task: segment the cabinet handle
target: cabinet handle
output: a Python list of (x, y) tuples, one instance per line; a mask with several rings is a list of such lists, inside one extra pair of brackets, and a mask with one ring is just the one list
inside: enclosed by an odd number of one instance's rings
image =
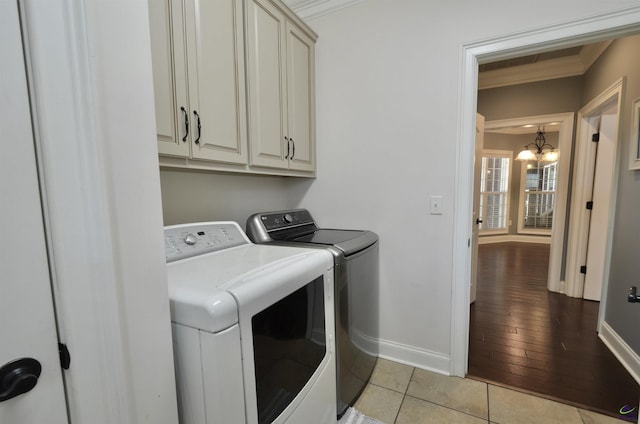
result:
[(189, 132), (189, 123), (188, 114), (187, 110), (183, 107), (181, 107), (181, 111), (183, 112), (184, 116), (185, 134), (183, 138), (182, 139), (183, 142), (186, 142)]
[(288, 159), (290, 151), (290, 146), (289, 139), (286, 135), (284, 138), (287, 143), (287, 153), (285, 157), (285, 159)]
[(196, 139), (195, 142), (194, 140), (195, 144), (199, 144), (199, 141), (201, 137), (201, 123), (199, 115), (195, 109), (193, 112), (197, 119), (197, 124), (198, 134)]
[(291, 160), (293, 160), (295, 155), (295, 142), (293, 138), (290, 138), (290, 140), (292, 144), (292, 153), (290, 159)]

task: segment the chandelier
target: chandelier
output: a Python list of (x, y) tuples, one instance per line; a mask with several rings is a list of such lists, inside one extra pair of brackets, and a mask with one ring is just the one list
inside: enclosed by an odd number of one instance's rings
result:
[(558, 153), (555, 149), (555, 147), (547, 143), (544, 134), (544, 130), (538, 127), (537, 135), (533, 143), (526, 144), (524, 151), (523, 149), (515, 159), (522, 161), (535, 160), (549, 162), (557, 161), (558, 157)]

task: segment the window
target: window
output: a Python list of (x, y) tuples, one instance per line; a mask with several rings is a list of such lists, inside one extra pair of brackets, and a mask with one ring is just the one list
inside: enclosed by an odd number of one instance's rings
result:
[(523, 166), (520, 201), (518, 233), (551, 234), (556, 197), (557, 181), (557, 162), (549, 162), (529, 161)]
[(480, 226), (480, 232), (484, 234), (491, 233), (508, 233), (509, 185), (511, 166), (512, 152), (508, 151), (484, 150), (482, 158), (482, 172), (480, 186), (480, 196), (479, 219), (483, 220)]

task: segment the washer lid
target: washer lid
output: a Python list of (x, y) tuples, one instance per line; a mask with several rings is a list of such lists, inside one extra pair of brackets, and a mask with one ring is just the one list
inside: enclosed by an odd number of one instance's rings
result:
[(347, 256), (358, 252), (372, 245), (377, 242), (378, 238), (376, 234), (370, 231), (356, 230), (326, 229), (318, 229), (311, 233), (291, 239), (291, 241), (306, 243), (334, 246), (342, 251)]
[(313, 232), (293, 239), (293, 240), (317, 244), (334, 245), (353, 239), (361, 235), (365, 231), (354, 230), (318, 229)]

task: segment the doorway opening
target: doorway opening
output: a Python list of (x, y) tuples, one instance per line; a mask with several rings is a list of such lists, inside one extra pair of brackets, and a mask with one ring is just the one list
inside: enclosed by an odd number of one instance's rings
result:
[[(482, 241), (525, 241), (550, 244), (547, 287), (551, 292), (563, 292), (562, 266), (565, 241), (566, 216), (568, 209), (570, 164), (573, 147), (573, 131), (574, 113), (553, 114), (489, 121), (485, 122), (483, 146), (490, 149), (497, 148), (506, 149), (513, 152), (514, 157), (523, 146), (535, 138), (538, 128), (546, 128), (548, 137), (552, 138), (557, 159), (553, 161), (514, 161), (513, 172), (509, 179), (511, 200), (505, 230), (497, 236), (482, 237)], [(532, 210), (541, 208), (542, 202), (546, 205), (538, 217), (530, 217)], [(475, 253), (472, 257), (472, 270), (476, 270)], [(545, 222), (551, 228), (540, 228), (541, 221)], [(478, 196), (479, 185), (475, 184), (478, 188), (474, 190), (474, 198)], [(553, 174), (553, 180), (548, 179)], [(529, 187), (533, 183), (536, 187)]]
[(469, 285), (471, 270), (470, 236), (472, 232), (469, 217), (472, 213), (474, 144), (475, 138), (475, 117), (478, 82), (478, 64), (517, 57), (527, 54), (547, 51), (634, 34), (640, 30), (640, 7), (635, 7), (627, 10), (538, 30), (490, 41), (474, 43), (463, 46), (460, 96), (458, 154), (456, 166), (456, 202), (457, 206), (454, 219), (454, 252), (451, 342), (451, 375), (466, 376), (468, 362), (469, 308)]
[[(556, 160), (513, 161), (517, 169), (508, 178), (510, 189), (509, 224), (500, 235), (487, 234), (482, 239), (477, 267), (477, 300), (470, 308), (469, 377), (514, 387), (587, 409), (617, 417), (620, 406), (637, 403), (638, 385), (597, 336), (598, 303), (566, 298), (564, 283), (561, 273), (565, 243), (565, 226), (568, 196), (570, 160), (572, 149), (573, 113), (485, 122), (484, 149), (505, 149), (513, 157), (544, 128), (547, 139), (558, 155)], [(616, 127), (616, 90), (607, 90), (615, 92), (587, 109), (580, 109), (580, 118), (602, 127), (603, 145), (600, 158), (600, 181), (614, 168), (612, 148), (617, 135), (610, 130)], [(532, 209), (540, 209), (539, 197), (543, 197), (544, 221), (532, 226), (527, 214)], [(578, 140), (578, 152), (590, 147), (592, 131), (581, 130), (589, 135), (589, 141)], [(588, 187), (591, 195), (590, 182), (578, 177), (573, 186)], [(580, 160), (579, 171), (588, 168), (584, 160)], [(600, 182), (601, 186), (612, 185), (610, 178)], [(552, 231), (541, 228), (552, 222)], [(600, 211), (610, 204), (602, 200)], [(595, 165), (595, 154), (589, 149)], [(598, 192), (612, 192), (601, 188)], [(584, 368), (592, 371), (585, 375)]]

